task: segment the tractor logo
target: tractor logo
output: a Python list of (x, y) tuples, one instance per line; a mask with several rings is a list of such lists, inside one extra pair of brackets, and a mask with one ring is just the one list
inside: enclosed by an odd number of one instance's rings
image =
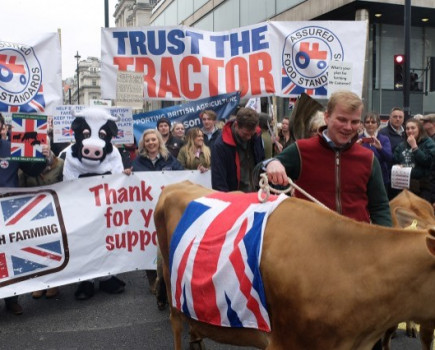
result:
[(282, 85), (284, 94), (289, 95), (299, 94), (303, 92), (316, 95), (326, 95), (326, 88), (328, 77), (327, 72), (330, 61), (343, 61), (344, 57), (344, 53), (342, 45), (337, 36), (328, 29), (316, 26), (309, 26), (297, 30), (286, 37), (283, 50), (282, 59), (283, 74)]
[(19, 44), (0, 41), (0, 102), (12, 106), (19, 106), (27, 104), (34, 99), (40, 90), (42, 79), (42, 71), (41, 66), (36, 56), (32, 47)]

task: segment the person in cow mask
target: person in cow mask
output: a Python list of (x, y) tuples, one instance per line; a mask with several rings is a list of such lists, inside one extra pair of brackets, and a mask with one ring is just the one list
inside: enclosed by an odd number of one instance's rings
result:
[[(88, 108), (74, 114), (75, 118), (72, 123), (71, 127), (74, 132), (75, 142), (65, 150), (65, 159), (63, 173), (63, 181), (78, 179), (84, 177), (121, 173), (124, 172), (122, 158), (117, 148), (112, 145), (111, 138), (117, 135), (118, 129), (115, 122), (117, 118), (112, 116), (108, 111), (102, 108)], [(115, 276), (99, 278), (99, 289), (112, 294), (124, 292), (125, 283)], [(75, 294), (76, 299), (81, 300), (85, 300), (91, 298), (94, 294), (94, 281), (83, 281), (79, 284)]]

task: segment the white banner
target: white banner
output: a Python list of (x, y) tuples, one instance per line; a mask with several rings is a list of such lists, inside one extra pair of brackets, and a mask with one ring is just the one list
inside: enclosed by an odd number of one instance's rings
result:
[(273, 95), (284, 97), (296, 97), (304, 92), (315, 98), (327, 98), (328, 82), (328, 69), (331, 62), (353, 63), (353, 69), (349, 77), (351, 90), (361, 96), (365, 54), (367, 23), (363, 21), (320, 21), (298, 22), (275, 22), (271, 21), (222, 32), (208, 32), (185, 26), (124, 28), (102, 28), (102, 68), (101, 72), (102, 96), (107, 99), (115, 99), (117, 75), (118, 71), (131, 71), (143, 73), (145, 99), (192, 100), (233, 92), (240, 91), (241, 97), (255, 97)]
[(0, 298), (99, 277), (140, 269), (155, 269), (157, 236), (153, 218), (154, 209), (163, 186), (181, 181), (188, 180), (210, 188), (211, 184), (210, 171), (202, 174), (197, 171), (171, 171), (167, 172), (137, 172), (129, 176), (122, 174), (84, 178), (36, 188), (0, 188)]
[(32, 39), (24, 43), (7, 42), (7, 38), (0, 38), (0, 112), (11, 112), (32, 113), (53, 114), (54, 108), (62, 103), (61, 51), (60, 46), (59, 37), (57, 33), (48, 33), (42, 36)]
[[(72, 114), (74, 111), (78, 112), (88, 107), (81, 105), (63, 105), (57, 107), (53, 116), (53, 133), (54, 143), (71, 142), (75, 142), (74, 133), (70, 126), (75, 118)], [(111, 115), (120, 118), (116, 123), (118, 128), (118, 132), (117, 136), (113, 138), (111, 142), (114, 144), (129, 144), (134, 142), (132, 109), (129, 107), (100, 107), (107, 109)]]

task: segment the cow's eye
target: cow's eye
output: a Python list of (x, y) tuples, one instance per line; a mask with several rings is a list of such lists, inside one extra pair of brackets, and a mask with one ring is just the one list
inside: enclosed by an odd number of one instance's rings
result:
[(90, 131), (85, 129), (83, 132), (83, 135), (84, 139), (90, 138), (91, 134)]
[(100, 130), (99, 133), (99, 138), (103, 139), (105, 138), (107, 134), (104, 130)]

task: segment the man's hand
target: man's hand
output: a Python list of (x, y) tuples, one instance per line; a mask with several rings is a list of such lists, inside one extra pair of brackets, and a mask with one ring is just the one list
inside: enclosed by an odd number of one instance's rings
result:
[(50, 144), (42, 144), (42, 153), (46, 159), (47, 161), (47, 165), (52, 165), (54, 159), (54, 155), (51, 151)]
[(287, 175), (284, 167), (281, 162), (277, 160), (273, 160), (267, 165), (266, 169), (266, 173), (270, 182), (274, 184), (279, 185), (285, 186), (289, 184)]

